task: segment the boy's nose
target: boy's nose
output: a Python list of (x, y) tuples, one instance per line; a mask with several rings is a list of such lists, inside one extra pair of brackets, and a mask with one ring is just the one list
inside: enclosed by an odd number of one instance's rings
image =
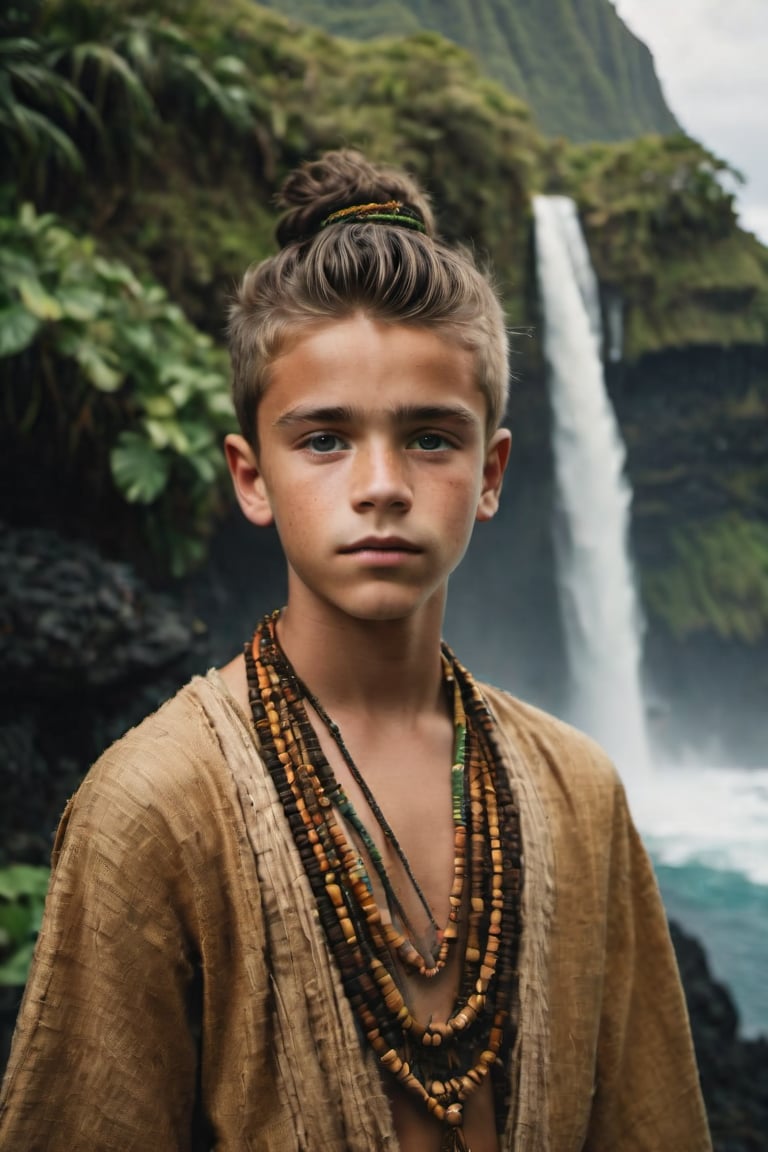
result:
[(412, 505), (412, 493), (408, 475), (408, 469), (402, 453), (389, 446), (380, 445), (367, 447), (357, 451), (353, 471), (352, 500), (355, 507), (389, 507), (406, 510)]

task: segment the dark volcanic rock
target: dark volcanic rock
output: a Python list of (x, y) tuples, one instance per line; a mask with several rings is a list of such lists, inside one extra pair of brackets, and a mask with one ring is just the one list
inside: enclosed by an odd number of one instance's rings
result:
[(200, 626), (176, 607), (167, 596), (148, 587), (129, 566), (105, 560), (94, 548), (43, 529), (3, 529), (0, 533), (0, 795), (0, 861), (48, 863), (53, 833), (66, 802), (95, 758), (119, 736), (166, 700), (191, 674), (206, 667), (206, 643)]
[(139, 675), (146, 676), (190, 650), (194, 639), (193, 628), (164, 596), (148, 588), (127, 565), (104, 560), (94, 548), (44, 529), (10, 529), (4, 526), (0, 532), (0, 586), (4, 590), (0, 606), (0, 685), (41, 695), (48, 691), (68, 695), (86, 688), (102, 689)]
[(712, 978), (704, 950), (699, 942), (673, 923), (671, 929), (687, 1000), (703, 1091), (711, 1128), (715, 1152), (766, 1152), (768, 1148), (768, 1039), (745, 1040), (738, 1036), (738, 1014), (727, 989)]

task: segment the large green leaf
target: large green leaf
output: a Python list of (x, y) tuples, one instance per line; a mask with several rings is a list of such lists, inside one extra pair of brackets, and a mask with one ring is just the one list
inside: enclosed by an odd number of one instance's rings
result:
[(127, 347), (141, 356), (146, 357), (156, 355), (156, 338), (151, 329), (146, 324), (136, 323), (124, 328), (122, 332), (122, 339)]
[(80, 322), (85, 322), (95, 319), (100, 313), (104, 306), (105, 300), (104, 294), (93, 290), (87, 287), (74, 285), (60, 288), (56, 293), (56, 298), (60, 305), (63, 315), (68, 318)]
[(87, 378), (99, 391), (108, 392), (114, 392), (118, 390), (123, 382), (124, 375), (110, 364), (105, 357), (109, 350), (85, 341), (80, 341), (75, 350), (75, 357)]
[(166, 448), (170, 448), (180, 456), (187, 456), (190, 451), (189, 443), (185, 434), (177, 420), (173, 418), (167, 419), (159, 419), (145, 418), (142, 423), (154, 447), (159, 450)]
[(28, 942), (16, 950), (6, 962), (0, 965), (0, 986), (13, 987), (22, 987), (26, 982), (34, 950), (34, 942)]
[(214, 483), (217, 477), (219, 471), (210, 455), (199, 455), (189, 454), (188, 461), (196, 475), (204, 484), (209, 485)]
[(33, 918), (33, 912), (28, 903), (17, 900), (9, 902), (0, 902), (0, 940), (3, 950), (25, 942), (31, 934)]
[(110, 260), (98, 255), (93, 259), (93, 268), (102, 280), (124, 286), (133, 296), (139, 296), (142, 291), (142, 287), (135, 275), (126, 265), (119, 261)]
[(54, 322), (60, 320), (63, 314), (62, 306), (56, 298), (46, 291), (42, 284), (38, 280), (31, 278), (25, 278), (19, 283), (18, 287), (24, 306), (32, 315), (45, 322)]
[(176, 406), (171, 396), (167, 394), (156, 394), (148, 396), (143, 399), (143, 407), (148, 416), (154, 419), (162, 419), (175, 416), (176, 410)]
[(14, 304), (0, 310), (0, 358), (13, 356), (23, 351), (32, 344), (41, 326), (41, 321), (27, 310), (23, 305)]
[(9, 240), (4, 236), (0, 236), (0, 286), (6, 291), (11, 290), (15, 291), (20, 280), (26, 277), (34, 278), (38, 273), (39, 266), (37, 259), (33, 259), (26, 253), (22, 254), (17, 248), (13, 248), (7, 245), (19, 243), (19, 236), (18, 227), (14, 227)]
[(87, 42), (77, 44), (71, 52), (71, 62), (75, 82), (79, 82), (80, 75), (87, 66), (92, 66), (96, 73), (96, 105), (101, 111), (101, 106), (106, 103), (110, 82), (116, 80), (128, 97), (132, 107), (141, 117), (151, 120), (156, 116), (156, 108), (149, 92), (128, 61), (117, 51), (109, 45)]
[(129, 502), (150, 504), (159, 496), (168, 482), (170, 467), (168, 457), (159, 452), (143, 435), (125, 430), (120, 436), (117, 444), (110, 454), (110, 464), (114, 480)]
[(21, 897), (44, 898), (48, 887), (50, 872), (47, 867), (22, 864), (13, 864), (0, 869), (0, 899), (11, 901), (17, 900)]
[(232, 420), (234, 427), (235, 414), (233, 402), (228, 392), (224, 391), (214, 392), (209, 393), (206, 399), (206, 409), (213, 416), (228, 418)]

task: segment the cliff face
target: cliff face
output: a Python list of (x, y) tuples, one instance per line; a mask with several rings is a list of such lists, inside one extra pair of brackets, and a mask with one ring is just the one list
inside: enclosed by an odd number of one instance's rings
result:
[(472, 52), (488, 74), (530, 105), (537, 125), (545, 134), (565, 136), (573, 140), (617, 140), (651, 132), (676, 132), (678, 124), (666, 105), (648, 48), (631, 33), (608, 0), (537, 0), (537, 4), (496, 0), (390, 0), (362, 7), (356, 0), (267, 0), (267, 4), (287, 16), (325, 29), (337, 35), (360, 39), (409, 35), (423, 29), (435, 31)]
[(655, 724), (673, 746), (699, 745), (715, 760), (737, 755), (741, 762), (765, 763), (768, 729), (764, 703), (768, 695), (768, 354), (762, 346), (682, 348), (644, 356), (635, 363), (622, 363), (609, 367), (608, 384), (627, 445), (627, 467), (634, 491), (632, 541), (648, 622), (645, 650), (651, 691), (669, 707), (657, 709)]

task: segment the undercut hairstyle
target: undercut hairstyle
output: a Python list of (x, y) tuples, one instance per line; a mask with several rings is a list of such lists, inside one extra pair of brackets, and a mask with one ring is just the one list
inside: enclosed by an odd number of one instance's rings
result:
[[(488, 274), (479, 269), (467, 248), (450, 246), (438, 237), (428, 198), (413, 178), (398, 168), (371, 164), (359, 151), (329, 151), (317, 160), (303, 164), (287, 177), (277, 202), (285, 210), (276, 230), (281, 251), (248, 269), (229, 312), (229, 339), (233, 373), (233, 397), (241, 432), (257, 448), (257, 414), (259, 401), (268, 385), (271, 364), (308, 330), (361, 313), (378, 321), (432, 329), (474, 354), (476, 382), (487, 403), (486, 433), (493, 434), (504, 416), (508, 389), (508, 344), (504, 313)], [(396, 217), (399, 210), (407, 217), (400, 223)]]

